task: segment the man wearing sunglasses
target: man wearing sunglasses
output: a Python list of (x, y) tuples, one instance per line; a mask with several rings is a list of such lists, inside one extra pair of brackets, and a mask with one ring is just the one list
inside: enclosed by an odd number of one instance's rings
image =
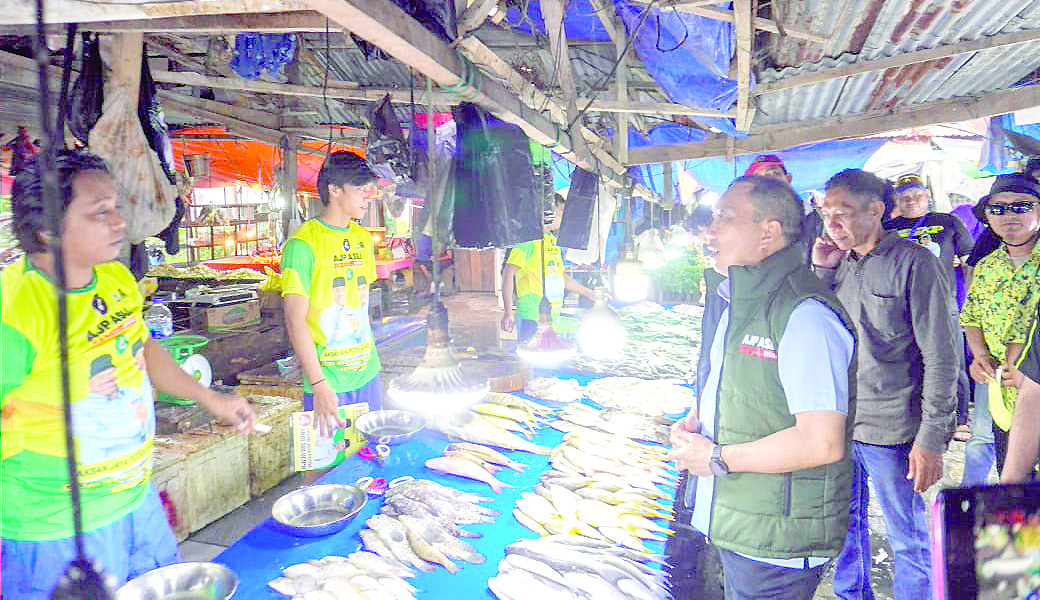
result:
[[(1019, 371), (1013, 366), (1017, 355), (1013, 347), (1021, 347), (1040, 298), (1040, 285), (1037, 280), (1040, 269), (1040, 248), (1036, 243), (1040, 225), (1040, 183), (1024, 173), (997, 176), (988, 196), (982, 198), (974, 209), (979, 220), (985, 220), (1001, 242), (998, 248), (977, 262), (961, 317), (961, 322), (974, 357), (969, 369), (971, 377), (978, 383), (977, 390), (988, 390), (989, 383), (997, 377), (996, 370), (1001, 365), (1012, 380), (1017, 377)], [(976, 393), (976, 412), (986, 411), (987, 405), (993, 418), (993, 439), (997, 468), (1002, 471), (1007, 448), (1008, 436), (1017, 393), (1013, 384), (1000, 387), (1001, 394), (989, 394), (985, 402), (981, 393)], [(973, 430), (973, 437), (984, 432)]]

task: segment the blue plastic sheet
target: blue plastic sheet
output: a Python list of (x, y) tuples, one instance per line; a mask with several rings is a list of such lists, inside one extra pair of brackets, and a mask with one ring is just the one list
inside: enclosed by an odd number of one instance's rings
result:
[[(572, 0), (566, 3), (564, 18), (564, 28), (568, 38), (609, 41), (610, 38), (597, 15), (596, 10), (588, 0)], [(519, 32), (545, 34), (546, 30), (544, 20), (540, 8), (540, 3), (528, 2), (526, 6), (526, 18), (521, 10), (515, 7), (508, 8), (506, 20), (511, 28)]]
[[(645, 19), (634, 40), (634, 48), (650, 73), (675, 102), (699, 108), (729, 109), (736, 100), (737, 90), (736, 80), (728, 78), (731, 57), (734, 49), (733, 24), (673, 10), (650, 8), (650, 13)], [(630, 35), (638, 25), (646, 5), (616, 1), (615, 5)]]
[(294, 58), (296, 50), (297, 37), (294, 33), (282, 34), (246, 32), (237, 34), (235, 38), (235, 55), (230, 62), (230, 67), (241, 76), (250, 79), (254, 79), (260, 76), (265, 71), (271, 75), (277, 74), (282, 67)]
[[(407, 581), (420, 589), (415, 597), (425, 600), (489, 599), (494, 597), (486, 587), (487, 580), (498, 573), (498, 562), (505, 556), (505, 546), (520, 538), (532, 538), (538, 535), (518, 523), (511, 513), (521, 492), (531, 490), (544, 470), (550, 469), (547, 456), (515, 451), (504, 451), (509, 457), (529, 465), (523, 473), (504, 468), (495, 474), (498, 479), (513, 486), (497, 494), (482, 482), (436, 472), (423, 466), (425, 460), (441, 455), (450, 440), (436, 431), (424, 430), (407, 442), (393, 446), (384, 468), (371, 461), (354, 456), (341, 463), (317, 482), (349, 484), (364, 476), (385, 477), (389, 480), (404, 475), (433, 480), (457, 489), (494, 498), (493, 502), (484, 505), (503, 512), (494, 522), (466, 525), (462, 528), (484, 534), (481, 538), (469, 539), (488, 560), (480, 565), (458, 562), (462, 569), (454, 574), (439, 566), (429, 573), (421, 573)], [(287, 598), (267, 587), (267, 582), (280, 576), (282, 568), (311, 559), (319, 559), (329, 555), (346, 555), (360, 548), (359, 532), (368, 518), (377, 513), (383, 500), (380, 496), (370, 497), (367, 504), (342, 531), (329, 536), (316, 538), (299, 538), (282, 533), (274, 528), (270, 518), (256, 527), (212, 560), (231, 568), (239, 578), (239, 585), (234, 597), (245, 599), (282, 599)], [(544, 425), (531, 440), (540, 445), (555, 446), (562, 442), (563, 433)], [(573, 377), (584, 385), (593, 377), (577, 372), (542, 371), (535, 376)], [(649, 541), (645, 544), (654, 552), (663, 552), (663, 543)], [(545, 402), (557, 408), (562, 405)]]
[[(768, 152), (778, 156), (783, 160), (789, 173), (793, 176), (792, 187), (801, 194), (813, 189), (822, 190), (827, 180), (836, 173), (848, 168), (862, 168), (868, 159), (889, 140), (878, 138), (861, 140), (834, 140), (792, 147), (785, 150)], [(703, 187), (721, 194), (735, 178), (741, 176), (752, 161), (759, 153), (736, 156), (732, 162), (720, 157), (684, 161), (683, 166)]]
[(1009, 151), (1010, 143), (1006, 140), (1005, 131), (1011, 131), (1040, 139), (1040, 124), (1034, 124), (1020, 125), (1016, 124), (1013, 112), (990, 117), (986, 143), (983, 146), (983, 151), (979, 163), (979, 169), (988, 171), (995, 174), (1004, 174), (1016, 171), (1007, 163), (1012, 157)]

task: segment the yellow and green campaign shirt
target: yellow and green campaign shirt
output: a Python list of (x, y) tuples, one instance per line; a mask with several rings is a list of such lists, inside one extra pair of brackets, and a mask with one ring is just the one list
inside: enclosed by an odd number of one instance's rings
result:
[[(142, 317), (142, 297), (133, 275), (119, 262), (97, 264), (91, 284), (68, 293), (69, 369), (73, 427), (85, 530), (92, 530), (115, 521), (135, 509), (147, 493), (151, 474), (155, 422), (152, 389), (145, 367), (143, 345), (150, 338)], [(0, 507), (0, 537), (24, 540), (47, 540), (72, 536), (73, 530), (68, 488), (55, 285), (25, 258), (0, 272)]]
[[(376, 278), (374, 252), (370, 233), (355, 221), (347, 228), (330, 226), (317, 217), (303, 222), (287, 241), (282, 252), (282, 295), (297, 294), (309, 298), (307, 323), (314, 340), (324, 375), (335, 392), (354, 391), (372, 380), (381, 369), (373, 338), (369, 316), (369, 286)], [(305, 379), (305, 391), (311, 392), (310, 382)]]
[(518, 244), (511, 250), (506, 262), (519, 268), (516, 274), (517, 319), (538, 320), (539, 306), (543, 295), (542, 288), (542, 247), (544, 242), (544, 255), (546, 296), (552, 305), (554, 321), (558, 316), (565, 296), (563, 258), (555, 236), (551, 231), (544, 234), (544, 240), (535, 240)]

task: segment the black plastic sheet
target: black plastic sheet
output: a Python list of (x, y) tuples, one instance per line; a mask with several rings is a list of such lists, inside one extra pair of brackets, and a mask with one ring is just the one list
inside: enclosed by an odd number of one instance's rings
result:
[(366, 161), (370, 167), (379, 176), (390, 180), (399, 185), (412, 181), (409, 151), (402, 129), (393, 109), (388, 93), (374, 109), (370, 118), (370, 126), (366, 151)]
[(576, 166), (573, 174), (559, 230), (557, 235), (559, 245), (568, 248), (587, 249), (590, 237), (598, 194), (599, 182), (599, 175)]
[(83, 52), (79, 76), (69, 92), (67, 122), (68, 130), (82, 143), (87, 144), (89, 133), (101, 116), (104, 102), (104, 65), (101, 58), (97, 34), (85, 33), (82, 35), (83, 45)]
[(532, 177), (532, 164), (529, 140), (520, 128), (497, 119), (476, 105), (462, 102), (454, 112), (458, 130), (458, 149), (456, 155), (455, 213), (453, 223), (456, 245), (467, 248), (503, 247), (542, 238), (543, 184)]

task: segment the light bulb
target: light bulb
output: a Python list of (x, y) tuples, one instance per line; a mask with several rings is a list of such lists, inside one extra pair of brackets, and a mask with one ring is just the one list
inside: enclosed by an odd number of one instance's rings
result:
[(614, 310), (610, 308), (605, 299), (605, 292), (601, 289), (596, 289), (596, 302), (586, 313), (582, 320), (577, 333), (579, 347), (582, 353), (594, 359), (603, 359), (616, 357), (620, 355), (624, 348), (627, 335), (620, 318)]
[(535, 334), (528, 340), (518, 345), (516, 354), (523, 360), (534, 365), (546, 367), (558, 365), (572, 358), (576, 354), (577, 348), (559, 337), (552, 326), (551, 306), (547, 299), (543, 297), (540, 307), (539, 323)]
[(641, 262), (632, 258), (631, 250), (628, 250), (623, 259), (619, 260), (615, 266), (614, 285), (614, 297), (619, 301), (628, 303), (635, 302), (645, 299), (648, 293), (649, 281)]

